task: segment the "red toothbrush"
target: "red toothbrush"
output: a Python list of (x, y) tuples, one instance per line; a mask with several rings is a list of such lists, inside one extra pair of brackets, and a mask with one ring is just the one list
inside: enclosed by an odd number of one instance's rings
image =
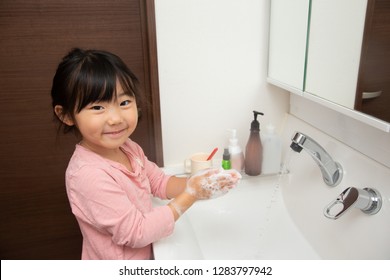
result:
[(214, 149), (209, 156), (208, 155), (207, 161), (211, 160), (212, 158), (218, 150), (218, 148), (214, 148)]

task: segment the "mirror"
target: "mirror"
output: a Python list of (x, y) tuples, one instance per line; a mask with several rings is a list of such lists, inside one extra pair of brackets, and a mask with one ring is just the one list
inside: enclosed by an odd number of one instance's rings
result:
[(310, 21), (308, 29), (308, 39), (306, 73), (304, 91), (336, 103), (351, 109), (354, 109), (390, 123), (390, 20), (390, 0), (311, 0)]

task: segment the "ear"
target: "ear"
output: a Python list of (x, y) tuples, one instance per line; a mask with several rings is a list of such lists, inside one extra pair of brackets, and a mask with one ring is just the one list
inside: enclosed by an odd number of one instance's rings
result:
[(58, 118), (64, 123), (69, 126), (73, 126), (74, 125), (74, 121), (72, 119), (68, 114), (64, 114), (63, 111), (63, 107), (61, 105), (57, 105), (54, 107), (54, 111)]

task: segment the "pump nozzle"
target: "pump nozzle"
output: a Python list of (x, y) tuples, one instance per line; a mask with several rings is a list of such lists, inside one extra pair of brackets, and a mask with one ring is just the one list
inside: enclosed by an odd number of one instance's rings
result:
[(264, 115), (264, 113), (256, 111), (253, 111), (254, 115), (254, 119), (251, 124), (251, 131), (259, 131), (260, 129), (260, 124), (257, 120), (257, 116), (260, 115)]
[(264, 115), (264, 113), (253, 110), (255, 111), (253, 111), (254, 115), (254, 120), (257, 120), (257, 117), (260, 113), (260, 115)]
[(237, 136), (237, 130), (235, 129), (227, 129), (228, 132), (230, 132), (229, 145), (237, 145), (238, 141)]
[(227, 129), (227, 131), (229, 131), (231, 133), (230, 138), (232, 139), (236, 139), (237, 137), (237, 130), (235, 129)]

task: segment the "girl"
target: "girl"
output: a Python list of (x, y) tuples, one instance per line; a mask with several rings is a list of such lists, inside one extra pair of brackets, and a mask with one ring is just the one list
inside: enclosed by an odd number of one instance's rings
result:
[[(76, 146), (66, 171), (66, 188), (71, 207), (80, 227), (83, 236), (82, 259), (152, 259), (152, 243), (171, 234), (174, 228), (174, 223), (180, 215), (198, 200), (211, 198), (224, 194), (238, 183), (240, 176), (237, 172), (212, 169), (195, 174), (188, 179), (165, 175), (160, 168), (146, 158), (141, 147), (129, 139), (136, 128), (138, 119), (137, 103), (141, 100), (137, 79), (120, 58), (113, 54), (104, 51), (73, 49), (60, 63), (55, 74), (51, 91), (53, 111), (65, 133), (73, 130), (82, 139)], [(151, 195), (164, 199), (172, 199), (167, 205), (153, 208), (151, 199)]]

